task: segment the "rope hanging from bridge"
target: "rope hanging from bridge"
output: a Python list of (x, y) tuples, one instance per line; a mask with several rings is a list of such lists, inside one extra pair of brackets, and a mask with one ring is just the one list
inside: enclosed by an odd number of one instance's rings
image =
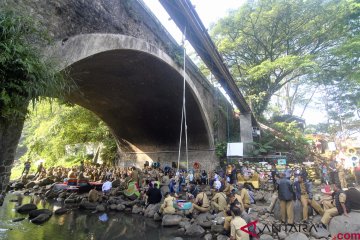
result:
[(186, 33), (186, 26), (183, 33), (182, 45), (183, 49), (183, 101), (182, 110), (181, 125), (180, 130), (179, 149), (178, 154), (177, 171), (179, 171), (180, 165), (181, 148), (183, 131), (183, 126), (184, 124), (185, 132), (185, 143), (186, 157), (187, 171), (189, 170), (188, 157), (188, 147), (187, 130), (186, 111), (186, 100), (185, 96), (186, 84), (186, 51), (185, 47)]

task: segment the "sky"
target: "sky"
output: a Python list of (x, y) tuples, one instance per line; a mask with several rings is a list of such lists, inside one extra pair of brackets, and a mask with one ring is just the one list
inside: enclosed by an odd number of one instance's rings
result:
[[(229, 11), (236, 9), (242, 6), (247, 0), (191, 0), (199, 16), (203, 23), (206, 28), (210, 28), (211, 25), (221, 18), (226, 16)], [(145, 3), (169, 32), (180, 45), (182, 42), (182, 34), (176, 25), (171, 19), (166, 11), (158, 0), (143, 0)], [(318, 105), (313, 103), (309, 105), (303, 116), (306, 120), (306, 124), (315, 124), (321, 122), (325, 122), (326, 115), (324, 111)], [(188, 44), (186, 44), (186, 50), (188, 54), (194, 51), (192, 47)], [(295, 109), (295, 114), (301, 115), (302, 108), (298, 109)]]

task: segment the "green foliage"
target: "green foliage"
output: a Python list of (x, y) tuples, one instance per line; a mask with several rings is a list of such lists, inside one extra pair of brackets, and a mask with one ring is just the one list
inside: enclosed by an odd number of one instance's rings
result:
[[(332, 83), (325, 81), (321, 74), (325, 70), (324, 66), (330, 65), (337, 48), (353, 49), (357, 43), (353, 38), (350, 42), (347, 35), (354, 33), (349, 20), (358, 7), (355, 0), (333, 0), (329, 1), (317, 0), (304, 1), (300, 0), (261, 0), (249, 2), (239, 9), (230, 13), (228, 17), (220, 20), (212, 29), (212, 35), (239, 87), (243, 91), (251, 106), (254, 113), (259, 117), (264, 113), (272, 96), (290, 82), (301, 79), (303, 83), (318, 86), (319, 83), (328, 85)], [(346, 61), (350, 60), (352, 56), (343, 56)], [(347, 76), (344, 80), (348, 81)]]
[(41, 30), (40, 26), (31, 19), (9, 10), (0, 10), (0, 106), (0, 117), (7, 119), (14, 117), (24, 117), (27, 112), (26, 107), (30, 100), (38, 101), (44, 96), (61, 96), (69, 91), (71, 87), (70, 81), (64, 78), (63, 74), (59, 73), (50, 62), (43, 60), (40, 47), (51, 43), (45, 32)]
[(271, 146), (275, 150), (281, 152), (289, 152), (290, 158), (300, 162), (304, 160), (308, 156), (310, 155), (310, 147), (304, 134), (298, 127), (298, 124), (295, 122), (288, 123), (284, 122), (277, 122), (273, 123), (271, 127), (279, 132), (281, 136), (275, 136), (272, 132), (265, 131), (259, 143), (263, 146)]
[(106, 125), (97, 117), (91, 112), (79, 106), (75, 106), (60, 104), (58, 100), (51, 102), (43, 102), (36, 105), (29, 118), (25, 123), (24, 132), (26, 136), (26, 144), (29, 149), (26, 157), (34, 160), (40, 158), (45, 159), (47, 165), (52, 165), (60, 163), (70, 165), (86, 158), (84, 145), (80, 145), (80, 148), (72, 155), (67, 155), (65, 149), (67, 145), (84, 144), (93, 142), (103, 142), (105, 146), (105, 160), (112, 161), (115, 157), (116, 149), (114, 149), (115, 141)]
[(225, 158), (226, 156), (227, 148), (227, 144), (226, 142), (223, 142), (216, 144), (215, 148), (215, 152), (216, 156), (220, 158), (221, 159)]
[(273, 148), (272, 144), (274, 141), (274, 139), (267, 142), (266, 143), (260, 142), (252, 142), (251, 144), (254, 148), (252, 152), (251, 151), (251, 155), (255, 156), (264, 155), (268, 154), (270, 151), (274, 150), (274, 146)]

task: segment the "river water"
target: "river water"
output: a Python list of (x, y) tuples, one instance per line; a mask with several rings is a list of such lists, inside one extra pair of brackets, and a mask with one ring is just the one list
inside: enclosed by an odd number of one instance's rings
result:
[[(90, 211), (74, 209), (63, 215), (53, 215), (50, 220), (41, 225), (36, 225), (32, 223), (27, 219), (28, 215), (17, 213), (14, 208), (17, 206), (18, 202), (11, 202), (10, 200), (19, 198), (15, 194), (9, 193), (6, 197), (4, 204), (0, 209), (0, 239), (13, 240), (107, 240), (158, 240), (156, 239), (166, 240), (173, 239), (176, 235), (176, 228), (168, 228), (162, 227), (160, 223), (156, 222), (151, 219), (139, 215), (116, 212), (98, 213), (93, 213)], [(38, 206), (38, 209), (45, 208), (54, 211), (62, 206), (63, 204), (55, 201), (51, 202), (43, 201), (36, 196), (25, 196), (22, 200), (22, 204), (33, 202)], [(24, 220), (17, 222), (11, 220), (25, 216)]]

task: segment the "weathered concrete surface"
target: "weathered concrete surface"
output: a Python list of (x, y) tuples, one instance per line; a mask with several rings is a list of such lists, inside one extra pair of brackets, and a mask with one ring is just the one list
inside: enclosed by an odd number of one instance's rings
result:
[[(55, 53), (61, 69), (67, 69), (79, 87), (79, 91), (69, 96), (70, 100), (94, 112), (107, 123), (118, 140), (122, 155), (122, 161), (129, 161), (141, 165), (145, 160), (158, 161), (167, 164), (177, 160), (177, 152), (181, 114), (182, 98), (182, 90), (181, 49), (140, 1), (124, 0), (100, 0), (96, 1), (74, 0), (59, 1), (15, 0), (0, 3), (0, 7), (7, 4), (13, 5), (36, 18), (46, 28), (56, 41), (51, 51), (45, 50), (46, 54)], [(230, 105), (219, 92), (203, 77), (192, 63), (187, 61), (187, 86), (186, 90), (187, 114), (190, 155), (190, 161), (198, 161), (211, 168), (215, 167), (217, 162), (214, 151), (214, 142), (227, 140), (227, 125), (233, 123), (233, 114), (223, 111)], [(238, 131), (239, 124), (233, 124), (229, 130), (232, 134)]]

